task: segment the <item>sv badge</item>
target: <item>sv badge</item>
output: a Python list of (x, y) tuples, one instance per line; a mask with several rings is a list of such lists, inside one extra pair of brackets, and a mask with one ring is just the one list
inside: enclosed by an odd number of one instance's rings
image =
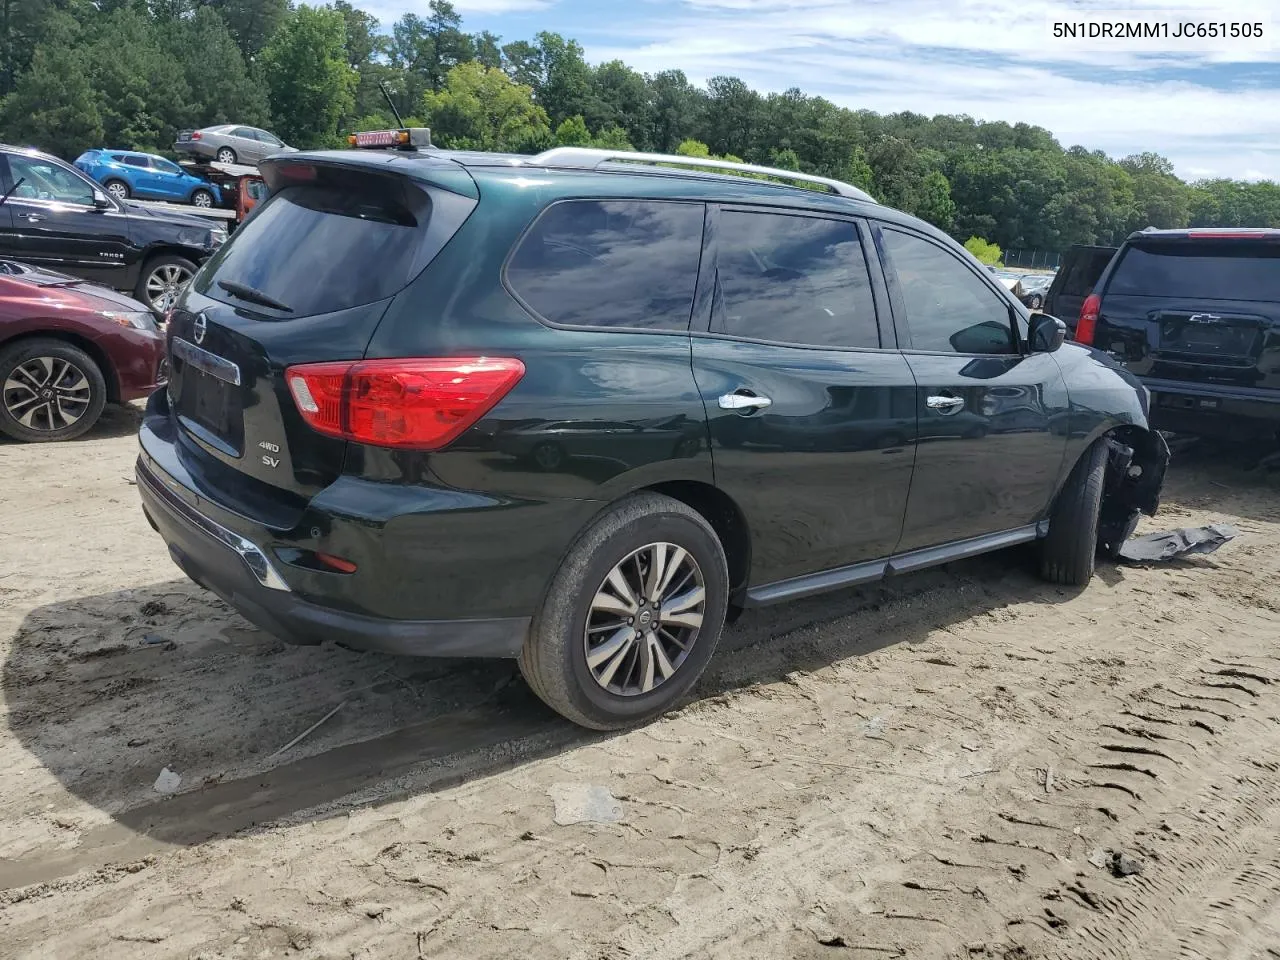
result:
[[(267, 441), (263, 441), (258, 444), (259, 448), (266, 450), (271, 454), (280, 453), (280, 447), (276, 444)], [(268, 454), (264, 454), (261, 459), (262, 464), (273, 468), (277, 468), (281, 460)]]

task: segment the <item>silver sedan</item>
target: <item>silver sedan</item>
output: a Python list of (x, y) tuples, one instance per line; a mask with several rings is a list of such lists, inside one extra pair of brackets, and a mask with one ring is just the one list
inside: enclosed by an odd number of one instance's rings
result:
[(296, 148), (287, 145), (272, 133), (258, 128), (228, 124), (181, 132), (174, 144), (174, 151), (226, 164), (238, 164), (253, 165), (269, 156), (281, 153), (296, 152)]

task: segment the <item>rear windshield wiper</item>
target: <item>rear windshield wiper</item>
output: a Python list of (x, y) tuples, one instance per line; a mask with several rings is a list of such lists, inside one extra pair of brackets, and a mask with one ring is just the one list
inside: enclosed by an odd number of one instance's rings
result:
[(234, 281), (224, 280), (217, 281), (218, 286), (228, 293), (240, 299), (284, 312), (293, 312), (293, 308), (257, 289)]

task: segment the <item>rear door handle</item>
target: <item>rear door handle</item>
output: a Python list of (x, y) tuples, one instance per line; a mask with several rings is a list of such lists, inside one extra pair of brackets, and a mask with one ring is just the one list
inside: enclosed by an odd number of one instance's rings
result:
[(721, 409), (738, 411), (744, 413), (749, 413), (771, 406), (772, 402), (771, 398), (756, 395), (746, 392), (737, 392), (723, 395), (718, 398), (718, 404)]
[(26, 220), (33, 223), (42, 221), (46, 219), (43, 215), (32, 213), (28, 213), (20, 215)]
[(928, 397), (926, 403), (928, 408), (938, 411), (943, 414), (952, 414), (957, 412), (965, 406), (965, 401), (959, 397), (943, 395), (934, 395)]

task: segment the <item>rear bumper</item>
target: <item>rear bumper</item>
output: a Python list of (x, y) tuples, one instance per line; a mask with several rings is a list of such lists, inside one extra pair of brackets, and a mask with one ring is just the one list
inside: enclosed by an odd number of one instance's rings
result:
[(1200, 432), (1213, 429), (1227, 420), (1241, 420), (1254, 421), (1253, 428), (1280, 429), (1280, 391), (1142, 377), (1142, 382), (1151, 392), (1151, 419), (1156, 428), (1176, 430), (1180, 427), (1188, 432)]
[(181, 486), (144, 453), (137, 462), (136, 473), (145, 516), (167, 543), (172, 560), (196, 583), (213, 592), (255, 625), (287, 642), (314, 645), (328, 639), (359, 649), (411, 655), (457, 657), (517, 657), (529, 628), (529, 617), (458, 620), (397, 620), (356, 614), (305, 600), (292, 590), (280, 572), (281, 565), (264, 549), (190, 506), (175, 490)]

